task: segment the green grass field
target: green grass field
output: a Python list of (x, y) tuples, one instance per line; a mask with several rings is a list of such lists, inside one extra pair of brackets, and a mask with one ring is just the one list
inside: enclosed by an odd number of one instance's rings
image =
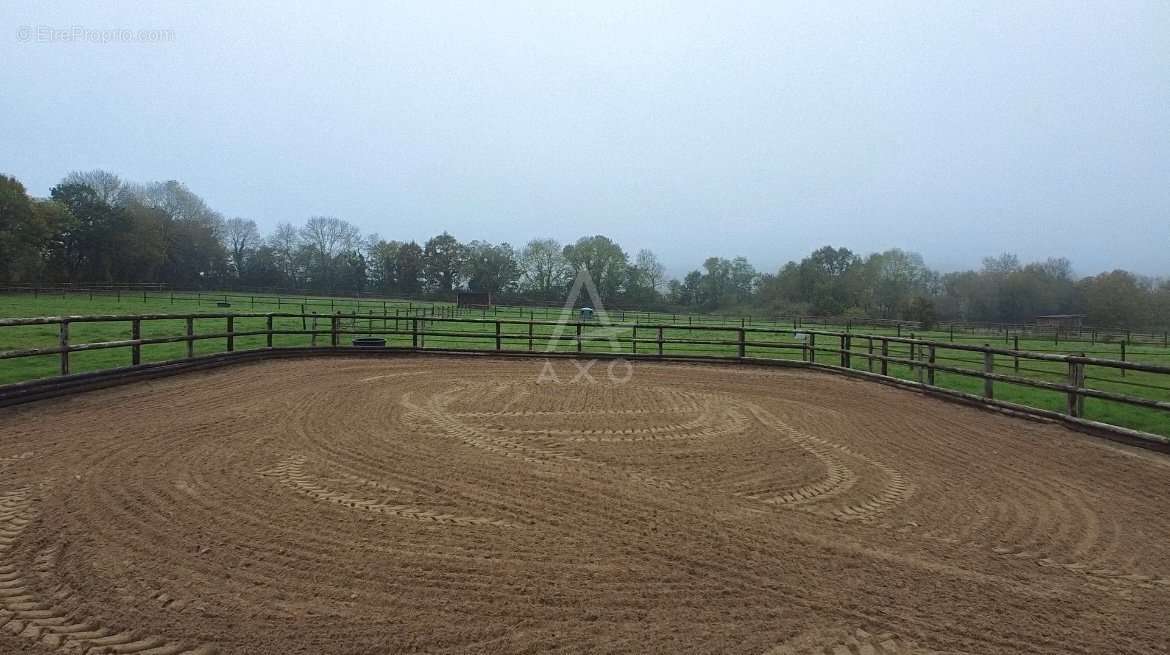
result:
[[(501, 346), (507, 350), (529, 350), (529, 321), (555, 321), (563, 315), (557, 308), (508, 308), (460, 311), (450, 304), (321, 297), (232, 296), (230, 307), (218, 307), (215, 294), (136, 293), (121, 295), (0, 295), (0, 317), (271, 312), (320, 312), (316, 327), (311, 319), (279, 317), (273, 324), (277, 330), (317, 329), (316, 345), (329, 345), (330, 313), (360, 313), (368, 318), (344, 319), (341, 329), (363, 332), (398, 331), (384, 336), (390, 345), (411, 346), (411, 322), (417, 318), (421, 331), (450, 333), (422, 338), (424, 348), (495, 349), (495, 320), (522, 322), (501, 324)], [(739, 319), (644, 312), (614, 311), (608, 315), (614, 327), (586, 326), (583, 337), (639, 338), (648, 342), (585, 341), (582, 352), (657, 353), (657, 329), (649, 325), (662, 324), (665, 355), (735, 356)], [(1170, 402), (1170, 375), (1134, 372), (1122, 376), (1117, 369), (1092, 365), (1086, 369), (1086, 387)], [(1170, 436), (1170, 413), (1092, 398), (1084, 400), (1086, 418)], [(802, 358), (791, 324), (754, 319), (744, 327), (771, 328), (778, 332), (747, 332), (748, 357)], [(57, 375), (60, 356), (53, 354), (0, 360), (0, 384)], [(0, 327), (0, 352), (57, 346), (57, 325)], [(1012, 357), (996, 356), (994, 372), (1057, 383), (1068, 381), (1065, 363), (1021, 359), (1017, 371)], [(1120, 357), (1119, 343), (1058, 342), (1020, 339), (1021, 351), (1088, 355), (1109, 360)], [(1064, 393), (996, 382), (995, 398), (1061, 412), (1066, 402)], [(130, 365), (129, 347), (71, 353), (70, 369), (74, 373)], [(130, 339), (128, 322), (71, 323), (70, 342), (74, 344)], [(150, 344), (140, 348), (143, 363), (185, 358), (186, 343)], [(1127, 349), (1127, 360), (1170, 366), (1170, 349), (1149, 345), (1130, 345)], [(982, 354), (938, 348), (937, 363), (981, 371)], [(142, 338), (185, 335), (184, 319), (142, 321)], [(984, 388), (980, 379), (949, 372), (937, 372), (936, 385), (977, 394)], [(549, 336), (559, 331), (564, 337), (575, 337), (575, 326), (531, 325), (532, 349), (542, 352), (550, 347)], [(954, 334), (955, 343), (1011, 348), (1011, 337)], [(305, 334), (275, 335), (275, 347), (314, 345), (314, 336)], [(223, 333), (226, 329), (225, 318), (196, 319), (196, 334)], [(866, 338), (853, 337), (851, 367), (866, 370)], [(222, 352), (227, 346), (225, 337), (194, 342), (196, 355)], [(236, 317), (235, 332), (265, 330), (265, 318)], [(236, 350), (265, 347), (265, 335), (236, 336)], [(908, 366), (891, 364), (888, 373), (906, 379), (918, 379)], [(894, 336), (896, 329), (854, 328), (853, 333)], [(918, 332), (915, 337), (948, 342), (950, 332)], [(909, 345), (890, 343), (890, 356), (909, 358)], [(838, 353), (818, 352), (818, 363), (840, 364)], [(571, 352), (578, 348), (572, 340), (552, 344), (555, 351)], [(838, 341), (822, 335), (817, 348), (838, 348)], [(843, 326), (815, 326), (815, 330), (842, 330)], [(715, 341), (724, 343), (697, 344), (684, 341)], [(432, 318), (461, 318), (457, 321), (439, 321)], [(575, 322), (576, 314), (564, 316)]]

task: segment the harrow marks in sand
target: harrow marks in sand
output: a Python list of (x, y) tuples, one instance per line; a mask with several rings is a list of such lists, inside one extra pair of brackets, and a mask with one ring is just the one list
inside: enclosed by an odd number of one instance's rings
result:
[[(777, 434), (798, 444), (819, 460), (826, 469), (825, 479), (770, 497), (764, 497), (760, 494), (746, 494), (744, 496), (769, 503), (790, 506), (846, 520), (858, 520), (871, 519), (904, 501), (914, 493), (914, 485), (894, 467), (826, 439), (803, 433), (756, 406), (748, 406), (751, 412), (762, 425), (772, 429)], [(818, 503), (849, 491), (858, 480), (858, 475), (844, 463), (847, 459), (875, 469), (885, 480), (877, 493), (849, 501), (840, 507), (824, 507)]]
[(331, 489), (320, 480), (303, 472), (305, 457), (292, 456), (263, 473), (277, 478), (299, 492), (317, 499), (355, 509), (402, 518), (443, 524), (475, 526), (515, 527), (506, 521), (486, 518), (456, 516), (399, 504), (394, 504), (390, 501), (399, 489), (392, 488), (345, 473), (350, 482), (366, 488), (390, 493), (383, 501)]
[[(207, 645), (193, 647), (134, 630), (120, 630), (93, 618), (75, 615), (68, 607), (76, 604), (76, 592), (66, 584), (58, 583), (52, 594), (47, 596), (38, 594), (26, 568), (10, 554), (17, 539), (33, 519), (33, 511), (25, 490), (0, 495), (0, 628), (12, 635), (64, 653), (99, 654), (108, 653), (148, 655), (212, 655), (217, 652), (215, 647)], [(30, 569), (50, 585), (55, 552), (48, 549), (37, 555)]]
[(0, 468), (0, 652), (208, 653), (305, 654), (387, 652), (714, 652), (840, 655), (931, 653), (1146, 653), (1169, 643), (1170, 471), (1165, 458), (1095, 441), (1052, 427), (991, 415), (866, 383), (807, 373), (767, 372), (717, 366), (636, 365), (628, 384), (548, 383), (543, 361), (442, 358), (271, 362), (180, 376), (0, 413)]

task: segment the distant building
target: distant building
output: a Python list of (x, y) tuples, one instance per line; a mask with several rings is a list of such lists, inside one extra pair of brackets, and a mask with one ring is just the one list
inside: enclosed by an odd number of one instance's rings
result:
[(1083, 325), (1086, 315), (1082, 314), (1056, 314), (1052, 315), (1037, 316), (1035, 322), (1038, 327), (1047, 327), (1062, 330), (1080, 329)]
[(489, 308), (492, 304), (492, 294), (489, 292), (467, 292), (459, 291), (457, 304), (459, 308)]

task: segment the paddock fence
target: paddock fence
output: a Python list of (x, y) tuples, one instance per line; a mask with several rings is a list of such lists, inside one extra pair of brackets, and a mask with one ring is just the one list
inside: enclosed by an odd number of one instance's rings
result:
[[(119, 303), (141, 303), (144, 308), (153, 305), (240, 308), (250, 311), (307, 311), (360, 313), (368, 311), (413, 316), (456, 318), (555, 320), (567, 317), (563, 303), (498, 304), (484, 308), (457, 308), (454, 302), (391, 297), (371, 292), (334, 295), (306, 290), (257, 289), (214, 292), (173, 288), (161, 283), (10, 285), (0, 287), (0, 295), (26, 295), (35, 298), (112, 299)], [(1092, 326), (1074, 327), (1021, 323), (1004, 323), (947, 321), (925, 328), (917, 321), (873, 317), (733, 314), (656, 311), (614, 306), (608, 312), (612, 321), (683, 325), (690, 327), (725, 326), (812, 329), (889, 333), (899, 337), (927, 333), (937, 340), (961, 341), (1000, 340), (1005, 342), (1031, 340), (1051, 342), (1054, 346), (1088, 344), (1115, 348), (1132, 345), (1159, 347), (1170, 350), (1170, 329), (1134, 329), (1117, 326)]]
[(725, 326), (683, 327), (673, 324), (601, 325), (593, 321), (554, 321), (344, 313), (264, 312), (70, 316), (0, 319), (0, 349), (18, 341), (8, 333), (25, 329), (23, 342), (34, 339), (36, 346), (0, 350), (0, 370), (10, 369), (0, 390), (0, 404), (23, 396), (22, 390), (104, 370), (129, 370), (150, 365), (191, 361), (213, 354), (249, 353), (259, 355), (297, 349), (349, 354), (392, 351), (510, 354), (763, 363), (828, 370), (940, 394), (981, 405), (1070, 423), (1083, 428), (1105, 429), (1146, 441), (1170, 445), (1170, 367), (1155, 364), (884, 335), (822, 330)]

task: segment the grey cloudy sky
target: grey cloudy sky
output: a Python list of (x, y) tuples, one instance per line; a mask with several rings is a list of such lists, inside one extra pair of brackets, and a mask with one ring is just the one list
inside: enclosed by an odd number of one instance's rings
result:
[[(983, 256), (1012, 250), (1025, 259), (1067, 255), (1081, 275), (1121, 267), (1149, 274), (1170, 273), (1170, 2), (735, 3), (613, 2), (322, 3), (315, 9), (280, 3), (193, 3), (134, 8), (127, 3), (12, 3), (0, 4), (0, 169), (42, 196), (68, 171), (104, 168), (136, 181), (178, 178), (225, 215), (254, 218), (262, 229), (320, 214), (340, 216), (386, 238), (421, 240), (445, 229), (461, 238), (521, 243), (541, 235), (570, 241), (584, 234), (606, 233), (629, 250), (654, 249), (675, 275), (698, 266), (707, 255), (746, 256), (764, 271), (830, 242), (864, 252), (894, 247), (916, 250), (942, 269), (977, 266)], [(42, 28), (74, 28), (173, 30), (173, 41), (90, 43), (91, 35), (47, 35)]]

